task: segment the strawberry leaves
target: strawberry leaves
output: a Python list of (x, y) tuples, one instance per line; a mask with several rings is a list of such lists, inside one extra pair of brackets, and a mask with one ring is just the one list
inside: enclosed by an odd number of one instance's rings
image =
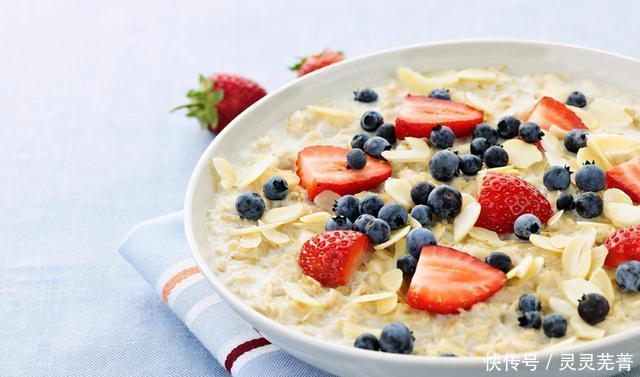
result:
[(170, 111), (173, 112), (185, 108), (188, 110), (186, 114), (187, 117), (193, 117), (197, 119), (203, 129), (212, 128), (216, 127), (218, 120), (218, 112), (216, 105), (222, 101), (224, 97), (224, 91), (220, 89), (214, 91), (214, 80), (205, 78), (202, 74), (199, 77), (199, 89), (188, 90), (187, 97), (190, 101), (189, 103), (175, 107)]

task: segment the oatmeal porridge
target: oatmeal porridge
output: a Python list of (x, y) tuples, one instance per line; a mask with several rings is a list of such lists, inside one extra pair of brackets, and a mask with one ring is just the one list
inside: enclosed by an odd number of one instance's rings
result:
[(210, 239), (208, 261), (223, 283), (250, 306), (273, 320), (322, 340), (361, 348), (424, 355), (467, 356), (531, 351), (585, 342), (640, 326), (640, 213), (640, 139), (637, 120), (640, 101), (613, 89), (576, 77), (547, 73), (513, 76), (503, 67), (418, 73), (408, 68), (399, 68), (395, 79), (372, 88), (323, 100), (293, 113), (280, 125), (251, 142), (234, 156), (215, 157), (211, 164), (217, 188), (208, 216)]

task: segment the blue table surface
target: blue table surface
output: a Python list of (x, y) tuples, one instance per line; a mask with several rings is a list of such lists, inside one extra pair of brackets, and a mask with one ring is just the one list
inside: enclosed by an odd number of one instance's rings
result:
[(112, 1), (108, 2), (19, 0), (0, 2), (0, 259), (0, 376), (150, 376), (223, 376), (223, 371), (116, 251), (120, 241), (136, 223), (181, 208), (186, 184), (195, 162), (212, 137), (180, 114), (169, 115), (168, 109), (184, 100), (185, 90), (194, 85), (198, 74), (216, 71), (241, 72), (273, 90), (295, 77), (286, 68), (296, 57), (330, 47), (344, 51), (350, 57), (401, 45), (460, 38), (507, 38), (536, 39), (584, 45), (640, 57), (639, 3), (624, 1), (466, 1), (267, 1)]

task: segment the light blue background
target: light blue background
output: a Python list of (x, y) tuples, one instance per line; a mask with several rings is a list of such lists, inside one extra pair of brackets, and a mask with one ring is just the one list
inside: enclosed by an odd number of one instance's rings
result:
[(339, 1), (237, 1), (172, 0), (62, 1), (4, 0), (0, 4), (0, 261), (0, 375), (99, 376), (207, 376), (220, 374), (220, 368), (116, 251), (119, 242), (137, 222), (180, 209), (191, 168), (212, 138), (180, 114), (169, 115), (167, 110), (180, 102), (201, 72), (225, 71), (243, 73), (273, 90), (295, 77), (285, 69), (298, 56), (330, 47), (344, 51), (350, 57), (405, 44), (461, 38), (524, 38), (580, 44), (640, 57), (640, 3), (628, 1)]

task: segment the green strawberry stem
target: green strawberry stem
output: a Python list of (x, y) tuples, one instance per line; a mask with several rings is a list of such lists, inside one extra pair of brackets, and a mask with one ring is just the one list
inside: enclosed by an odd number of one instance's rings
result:
[(209, 128), (214, 129), (218, 121), (218, 112), (216, 106), (224, 97), (223, 90), (214, 90), (214, 79), (206, 79), (203, 75), (199, 75), (199, 88), (188, 91), (187, 96), (192, 102), (177, 106), (169, 111), (172, 112), (182, 109), (188, 109), (186, 117), (195, 117), (199, 122), (203, 129)]

